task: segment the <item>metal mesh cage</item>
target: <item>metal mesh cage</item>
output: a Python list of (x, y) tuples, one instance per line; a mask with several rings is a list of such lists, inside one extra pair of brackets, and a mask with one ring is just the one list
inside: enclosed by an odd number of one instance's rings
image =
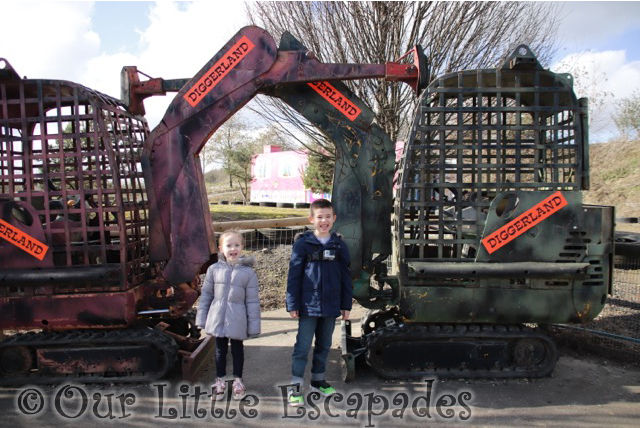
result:
[(575, 191), (588, 187), (585, 153), (586, 100), (576, 100), (569, 76), (555, 74), (535, 66), (522, 69), (475, 70), (449, 74), (435, 80), (423, 94), (419, 113), (416, 118), (404, 153), (396, 198), (401, 201), (395, 211), (400, 248), (399, 257), (400, 266), (410, 261), (469, 261), (474, 257), (484, 230), (487, 211), (493, 199), (503, 191)]
[(36, 211), (43, 229), (45, 239), (53, 256), (53, 267), (120, 264), (121, 282), (117, 289), (139, 283), (144, 278), (149, 267), (147, 226), (148, 220), (148, 206), (140, 159), (144, 139), (149, 131), (145, 121), (128, 113), (119, 101), (71, 82), (44, 80), (14, 80), (0, 81), (0, 200), (30, 204)]

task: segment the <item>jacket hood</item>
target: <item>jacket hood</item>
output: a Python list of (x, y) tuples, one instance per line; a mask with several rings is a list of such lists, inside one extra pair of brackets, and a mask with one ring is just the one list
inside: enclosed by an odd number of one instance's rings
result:
[[(245, 257), (243, 256), (238, 259), (237, 265), (242, 266), (246, 266), (252, 268), (254, 268), (253, 267), (255, 263), (255, 258), (253, 257)], [(230, 265), (222, 253), (218, 253), (218, 258), (219, 262)]]

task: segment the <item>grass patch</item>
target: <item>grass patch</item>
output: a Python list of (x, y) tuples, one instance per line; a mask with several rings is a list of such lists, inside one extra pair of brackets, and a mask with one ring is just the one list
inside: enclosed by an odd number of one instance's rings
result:
[(627, 167), (620, 167), (612, 170), (604, 171), (602, 175), (602, 181), (609, 181), (627, 177), (632, 173), (631, 169)]
[(281, 208), (273, 207), (266, 207), (246, 205), (223, 205), (218, 204), (209, 206), (213, 221), (255, 220), (266, 219), (273, 219), (295, 217), (304, 217), (308, 216), (308, 209)]

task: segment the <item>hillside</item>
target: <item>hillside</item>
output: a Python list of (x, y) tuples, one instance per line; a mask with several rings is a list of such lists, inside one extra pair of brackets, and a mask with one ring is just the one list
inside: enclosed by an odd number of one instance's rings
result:
[[(612, 205), (616, 207), (616, 217), (640, 217), (640, 141), (631, 141), (629, 142), (613, 142), (590, 145), (591, 189), (585, 193), (585, 202), (593, 204), (606, 205)], [(616, 229), (640, 232), (640, 226), (627, 224), (619, 223)]]

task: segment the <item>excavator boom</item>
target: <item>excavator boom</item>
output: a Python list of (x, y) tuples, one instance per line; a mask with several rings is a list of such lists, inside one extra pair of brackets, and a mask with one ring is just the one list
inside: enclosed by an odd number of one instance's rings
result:
[[(256, 95), (292, 85), (370, 78), (384, 78), (409, 83), (417, 92), (427, 81), (418, 48), (413, 52), (415, 64), (375, 64), (369, 65), (320, 63), (312, 52), (300, 45), (295, 49), (278, 49), (273, 39), (265, 30), (251, 26), (241, 30), (191, 79), (184, 84), (168, 108), (161, 122), (151, 133), (145, 143), (142, 160), (150, 206), (151, 261), (167, 261), (162, 275), (169, 284), (189, 282), (216, 251), (202, 172), (197, 156), (208, 139), (223, 123)], [(163, 94), (171, 84), (155, 81), (148, 84), (141, 83), (130, 69), (124, 73), (130, 84), (130, 90), (125, 92), (132, 109), (140, 111), (139, 99), (151, 93)], [(316, 92), (333, 101), (333, 107), (349, 115), (352, 104), (332, 97), (332, 84), (316, 83)]]

